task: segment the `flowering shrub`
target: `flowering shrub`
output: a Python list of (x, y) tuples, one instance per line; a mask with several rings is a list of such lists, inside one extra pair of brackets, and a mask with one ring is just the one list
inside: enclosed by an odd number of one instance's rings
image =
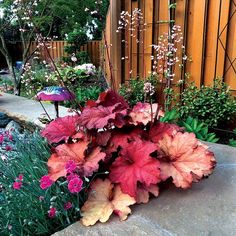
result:
[(84, 71), (85, 74), (90, 75), (95, 75), (96, 71), (96, 67), (91, 63), (87, 63), (89, 64), (84, 64), (76, 66), (75, 67), (74, 69), (76, 70), (80, 70)]
[[(158, 78), (157, 76), (150, 76), (146, 81), (138, 79), (130, 79), (127, 84), (123, 84), (120, 88), (119, 92), (125, 99), (129, 104), (130, 106), (134, 106), (136, 103), (141, 102), (150, 102), (150, 100), (155, 101), (157, 100), (157, 95), (155, 91), (155, 87), (157, 86)], [(148, 97), (145, 95), (147, 94), (151, 95)]]
[[(67, 181), (58, 181), (56, 183), (47, 176), (47, 161), (50, 151), (48, 143), (36, 133), (32, 135), (27, 134), (22, 138), (18, 139), (19, 136), (14, 135), (14, 150), (2, 155), (0, 159), (0, 235), (50, 235), (55, 232), (60, 230), (74, 222), (80, 218), (80, 209), (86, 198), (86, 194), (81, 187), (81, 179), (77, 185), (71, 182), (72, 188), (77, 191), (71, 193)], [(4, 136), (4, 142), (9, 138)], [(87, 186), (83, 181), (83, 188)]]
[[(66, 117), (58, 119), (49, 124), (41, 133), (51, 143), (57, 144), (47, 162), (48, 168), (48, 174), (42, 180), (50, 189), (59, 182), (66, 184), (71, 195), (79, 193), (84, 188), (88, 194), (88, 198), (81, 209), (81, 223), (86, 226), (93, 225), (98, 221), (106, 222), (113, 212), (119, 216), (120, 220), (125, 220), (131, 211), (130, 206), (136, 203), (148, 203), (150, 195), (159, 196), (159, 183), (170, 178), (175, 186), (185, 189), (189, 188), (192, 184), (211, 174), (216, 163), (213, 153), (208, 150), (207, 146), (199, 142), (194, 134), (185, 132), (176, 125), (159, 122), (159, 118), (163, 115), (157, 104), (139, 103), (132, 109), (123, 98), (111, 90), (100, 94), (98, 101), (88, 101), (81, 114), (70, 118)], [(56, 217), (56, 212), (54, 208), (51, 214)], [(88, 188), (83, 184), (88, 183)]]
[(58, 84), (62, 86), (65, 85), (69, 88), (79, 87), (80, 85), (84, 83), (89, 76), (95, 75), (97, 69), (91, 64), (86, 64), (79, 66), (73, 67), (66, 64), (62, 64), (58, 65), (58, 70), (60, 74), (60, 79), (58, 73), (58, 72), (53, 71), (45, 60), (44, 63), (35, 65), (33, 64), (27, 63), (24, 68), (25, 72), (22, 76), (22, 84), (24, 85), (24, 89), (27, 96), (33, 96), (37, 92), (41, 90), (46, 87), (53, 86), (58, 86)]

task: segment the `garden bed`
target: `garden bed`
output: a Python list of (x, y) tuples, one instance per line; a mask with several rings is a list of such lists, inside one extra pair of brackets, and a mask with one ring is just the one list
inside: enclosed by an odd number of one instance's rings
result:
[(208, 143), (210, 150), (214, 152), (216, 156), (217, 164), (215, 171), (211, 177), (197, 184), (193, 184), (192, 188), (187, 191), (180, 190), (169, 186), (163, 189), (160, 195), (157, 199), (153, 199), (147, 204), (134, 206), (132, 215), (124, 222), (120, 222), (115, 217), (105, 224), (98, 224), (90, 228), (83, 227), (79, 222), (58, 233), (53, 236), (86, 236), (84, 235), (92, 236), (99, 235), (103, 236), (110, 235), (121, 236), (125, 235), (136, 236), (146, 235), (155, 236), (171, 236), (175, 235), (188, 236), (204, 236), (208, 235), (221, 236), (223, 235), (232, 236), (236, 235), (236, 227), (235, 223), (236, 219), (236, 204), (235, 200), (236, 190), (236, 149), (222, 145)]

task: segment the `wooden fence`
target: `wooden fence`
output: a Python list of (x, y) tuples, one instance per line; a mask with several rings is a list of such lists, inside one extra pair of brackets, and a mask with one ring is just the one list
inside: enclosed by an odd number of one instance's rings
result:
[[(100, 61), (101, 57), (100, 53), (101, 51), (101, 41), (97, 40), (93, 40), (95, 41), (90, 41), (86, 44), (81, 47), (81, 51), (85, 51), (88, 52), (90, 58), (92, 63), (97, 67), (99, 67), (101, 63)], [(48, 44), (48, 49), (51, 56), (55, 61), (61, 61), (63, 57), (67, 57), (69, 55), (64, 51), (65, 47), (68, 43), (64, 41), (53, 41), (49, 43)], [(21, 61), (22, 59), (22, 46), (21, 42), (16, 42), (8, 45), (10, 52), (13, 57), (13, 61)], [(43, 60), (47, 60), (48, 56), (47, 52), (43, 48), (39, 50), (41, 55), (37, 55)], [(0, 52), (0, 68), (4, 68), (8, 66), (7, 65), (4, 57), (3, 57)], [(31, 54), (37, 47), (37, 43), (32, 41), (29, 52)]]
[[(236, 0), (123, 0), (119, 1), (115, 0), (110, 0), (110, 7), (107, 18), (106, 33), (106, 37), (109, 47), (110, 60), (112, 65), (112, 72), (114, 79), (115, 87), (118, 88), (121, 83), (123, 83), (132, 77), (136, 79), (137, 75), (141, 78), (147, 77), (152, 70), (154, 64), (150, 57), (153, 53), (152, 44), (157, 44), (160, 36), (164, 33), (168, 31), (168, 23), (163, 23), (170, 20), (169, 3), (177, 3), (176, 8), (172, 15), (176, 25), (180, 25), (183, 33), (183, 42), (186, 47), (186, 53), (191, 60), (182, 68), (176, 69), (173, 84), (182, 79), (187, 73), (191, 76), (186, 80), (195, 82), (197, 86), (204, 85), (210, 85), (216, 77), (222, 77), (224, 80), (236, 94)], [(124, 35), (116, 33), (121, 11), (128, 11), (130, 14), (136, 8), (142, 9), (146, 30), (142, 33), (138, 33), (135, 38), (130, 36), (130, 32)], [(104, 56), (106, 62), (104, 66), (108, 81), (110, 80), (110, 74), (108, 66), (108, 57)], [(136, 44), (137, 37), (139, 42), (143, 41), (143, 43)], [(122, 44), (125, 40), (128, 44)], [(103, 54), (106, 55), (105, 48)]]
[[(47, 42), (48, 48), (48, 50), (51, 56), (55, 61), (59, 61), (62, 60), (63, 57), (67, 57), (68, 55), (65, 51), (65, 47), (68, 45), (66, 41), (52, 41), (48, 43)], [(96, 66), (100, 66), (100, 47), (101, 41), (97, 40), (96, 41), (94, 40), (95, 41), (90, 41), (86, 44), (82, 46), (80, 50), (88, 52), (90, 58), (92, 63)], [(46, 59), (48, 58), (48, 54), (44, 48), (40, 49), (40, 55), (41, 59)], [(30, 53), (34, 51), (37, 47), (37, 43), (32, 41), (30, 49)]]

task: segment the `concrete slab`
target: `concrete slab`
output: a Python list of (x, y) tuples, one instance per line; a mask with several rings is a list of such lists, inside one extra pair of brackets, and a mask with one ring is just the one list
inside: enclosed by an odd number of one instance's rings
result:
[[(33, 100), (22, 97), (17, 96), (5, 93), (1, 93), (0, 100), (0, 111), (5, 113), (9, 116), (13, 118), (22, 122), (27, 123), (41, 127), (45, 126), (40, 122), (38, 118), (44, 111), (42, 107), (38, 101)], [(44, 106), (46, 110), (51, 118), (55, 118), (55, 112), (54, 105), (49, 103), (43, 103)], [(72, 113), (68, 113), (68, 108), (61, 106), (59, 106), (59, 112), (61, 117), (68, 115), (72, 115)]]
[(88, 228), (84, 227), (78, 222), (62, 231), (53, 235), (56, 236), (142, 236), (146, 235), (151, 236), (236, 236), (236, 148), (214, 144), (209, 144), (211, 149), (215, 154), (218, 163), (213, 175), (199, 183), (193, 185), (193, 187), (187, 191), (178, 189), (173, 186), (162, 191), (159, 197), (151, 200), (148, 204), (138, 205), (132, 207), (132, 215), (124, 222), (119, 222), (117, 218), (113, 217), (108, 223), (102, 224), (100, 223)]

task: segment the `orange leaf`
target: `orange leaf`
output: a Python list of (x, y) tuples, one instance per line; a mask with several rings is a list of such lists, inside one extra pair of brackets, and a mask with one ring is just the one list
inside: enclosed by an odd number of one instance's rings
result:
[(157, 185), (153, 184), (151, 184), (151, 185), (147, 187), (148, 186), (143, 185), (138, 187), (137, 192), (137, 198), (136, 196), (137, 203), (148, 203), (149, 199), (149, 192), (153, 194), (156, 198), (159, 194), (159, 187)]
[[(155, 118), (158, 107), (158, 104), (152, 104), (152, 106), (148, 103), (144, 103), (138, 102), (134, 107), (130, 114), (129, 115), (132, 119), (132, 123), (135, 125), (137, 125), (141, 123), (145, 125), (147, 125), (151, 120)], [(158, 112), (157, 118), (160, 118), (158, 117), (163, 116), (163, 112), (159, 111)]]
[(106, 154), (102, 152), (101, 153), (101, 148), (97, 147), (97, 148), (93, 150), (91, 154), (86, 158), (83, 167), (85, 177), (86, 176), (90, 176), (92, 175), (94, 171), (98, 170), (99, 166), (99, 161), (104, 160), (106, 156)]
[(81, 141), (73, 144), (67, 144), (59, 145), (56, 149), (56, 153), (51, 156), (48, 161), (49, 173), (50, 178), (54, 181), (61, 177), (65, 177), (67, 173), (66, 166), (69, 161), (74, 161), (76, 165), (82, 176), (90, 176), (95, 171), (99, 168), (98, 163), (100, 160), (104, 160), (106, 154), (100, 151), (102, 150), (98, 147), (93, 150), (90, 154), (86, 155), (85, 156), (85, 151), (87, 150), (89, 142), (85, 141)]
[(126, 220), (127, 216), (131, 211), (129, 206), (134, 204), (135, 200), (127, 194), (122, 193), (119, 186), (115, 186), (107, 179), (104, 180), (98, 179), (91, 184), (91, 188), (88, 199), (85, 203), (81, 210), (82, 210), (82, 214), (83, 218), (81, 219), (81, 223), (86, 226), (94, 225), (97, 221), (104, 222), (108, 221), (113, 211), (118, 214), (121, 220)]
[(208, 151), (205, 146), (200, 144), (200, 142), (196, 139), (194, 134), (188, 133), (182, 133), (178, 132), (173, 138), (173, 136), (165, 135), (163, 139), (159, 143), (160, 148), (163, 153), (163, 157), (160, 161), (161, 176), (162, 180), (166, 180), (167, 178), (172, 177), (174, 184), (178, 187), (184, 188), (189, 188), (192, 182), (196, 182), (205, 176), (211, 174), (216, 163), (213, 153)]

